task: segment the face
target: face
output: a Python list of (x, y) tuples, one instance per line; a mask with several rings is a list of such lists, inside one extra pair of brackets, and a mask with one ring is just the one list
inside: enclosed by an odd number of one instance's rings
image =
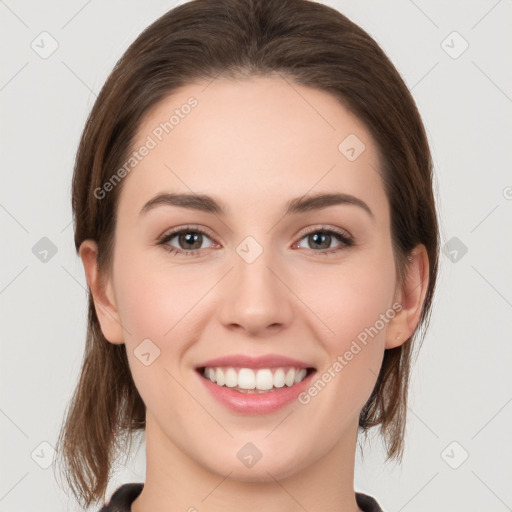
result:
[[(125, 343), (134, 383), (147, 407), (147, 432), (166, 450), (212, 472), (242, 480), (282, 478), (322, 460), (329, 453), (353, 450), (359, 415), (375, 384), (385, 348), (393, 344), (401, 314), (391, 239), (389, 204), (381, 181), (378, 151), (367, 129), (333, 97), (325, 92), (269, 77), (234, 81), (225, 79), (182, 87), (151, 110), (140, 126), (133, 146), (140, 156), (124, 180), (119, 198), (112, 271), (106, 290), (110, 313), (98, 312), (104, 334), (112, 343)], [(195, 194), (208, 197), (209, 201), (178, 201), (169, 194)], [(260, 388), (274, 387), (264, 393), (238, 391), (252, 387), (255, 378)], [(341, 195), (329, 201), (306, 202), (322, 194)], [(220, 381), (214, 384), (202, 375), (205, 365), (207, 374)], [(262, 457), (251, 466), (250, 456), (257, 457)], [(172, 128), (165, 124), (173, 113)], [(224, 357), (234, 358), (227, 361), (212, 361)]]

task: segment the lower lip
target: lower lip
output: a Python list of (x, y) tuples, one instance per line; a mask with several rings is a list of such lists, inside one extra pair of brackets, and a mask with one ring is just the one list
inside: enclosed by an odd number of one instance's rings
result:
[(233, 411), (243, 414), (255, 415), (268, 414), (279, 410), (287, 405), (297, 398), (298, 395), (308, 387), (313, 376), (317, 372), (313, 371), (299, 383), (292, 386), (286, 386), (267, 393), (245, 393), (236, 391), (229, 387), (217, 385), (197, 372), (200, 379), (208, 391), (222, 404)]

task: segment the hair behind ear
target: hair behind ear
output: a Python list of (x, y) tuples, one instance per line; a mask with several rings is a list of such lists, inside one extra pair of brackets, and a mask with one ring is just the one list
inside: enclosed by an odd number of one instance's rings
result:
[(128, 440), (131, 444), (133, 432), (145, 428), (145, 406), (135, 386), (130, 372), (124, 344), (112, 344), (105, 339), (100, 329), (91, 295), (89, 293), (89, 319), (85, 351), (79, 380), (70, 403), (57, 443), (57, 450), (67, 482), (75, 495), (82, 505), (87, 507), (93, 503), (105, 498), (106, 491), (113, 462), (123, 450), (123, 446)]
[(385, 350), (381, 369), (371, 395), (360, 413), (359, 427), (366, 436), (369, 429), (380, 424), (380, 430), (386, 446), (387, 458), (401, 460), (403, 455), (407, 408), (411, 344), (410, 339), (398, 347)]

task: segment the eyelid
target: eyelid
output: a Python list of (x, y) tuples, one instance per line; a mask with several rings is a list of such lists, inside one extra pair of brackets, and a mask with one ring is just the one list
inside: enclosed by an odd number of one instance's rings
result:
[(332, 226), (328, 226), (324, 224), (319, 224), (317, 225), (312, 225), (302, 229), (294, 236), (297, 237), (302, 238), (307, 235), (314, 232), (319, 231), (333, 232), (344, 236), (354, 242), (354, 238), (349, 231), (345, 229)]
[(203, 226), (199, 225), (189, 224), (182, 226), (168, 230), (158, 237), (157, 241), (159, 242), (164, 239), (172, 235), (176, 235), (184, 231), (196, 231), (205, 234), (213, 240), (215, 240), (215, 235), (207, 228)]

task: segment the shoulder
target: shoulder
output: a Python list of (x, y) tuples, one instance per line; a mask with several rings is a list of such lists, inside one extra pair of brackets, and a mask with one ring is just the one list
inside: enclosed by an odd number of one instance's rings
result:
[(131, 505), (136, 498), (138, 497), (142, 490), (144, 485), (143, 483), (127, 483), (120, 486), (113, 494), (111, 498), (98, 512), (130, 512)]
[(376, 500), (372, 497), (368, 495), (361, 493), (356, 492), (356, 502), (359, 507), (365, 512), (383, 512), (382, 509)]

